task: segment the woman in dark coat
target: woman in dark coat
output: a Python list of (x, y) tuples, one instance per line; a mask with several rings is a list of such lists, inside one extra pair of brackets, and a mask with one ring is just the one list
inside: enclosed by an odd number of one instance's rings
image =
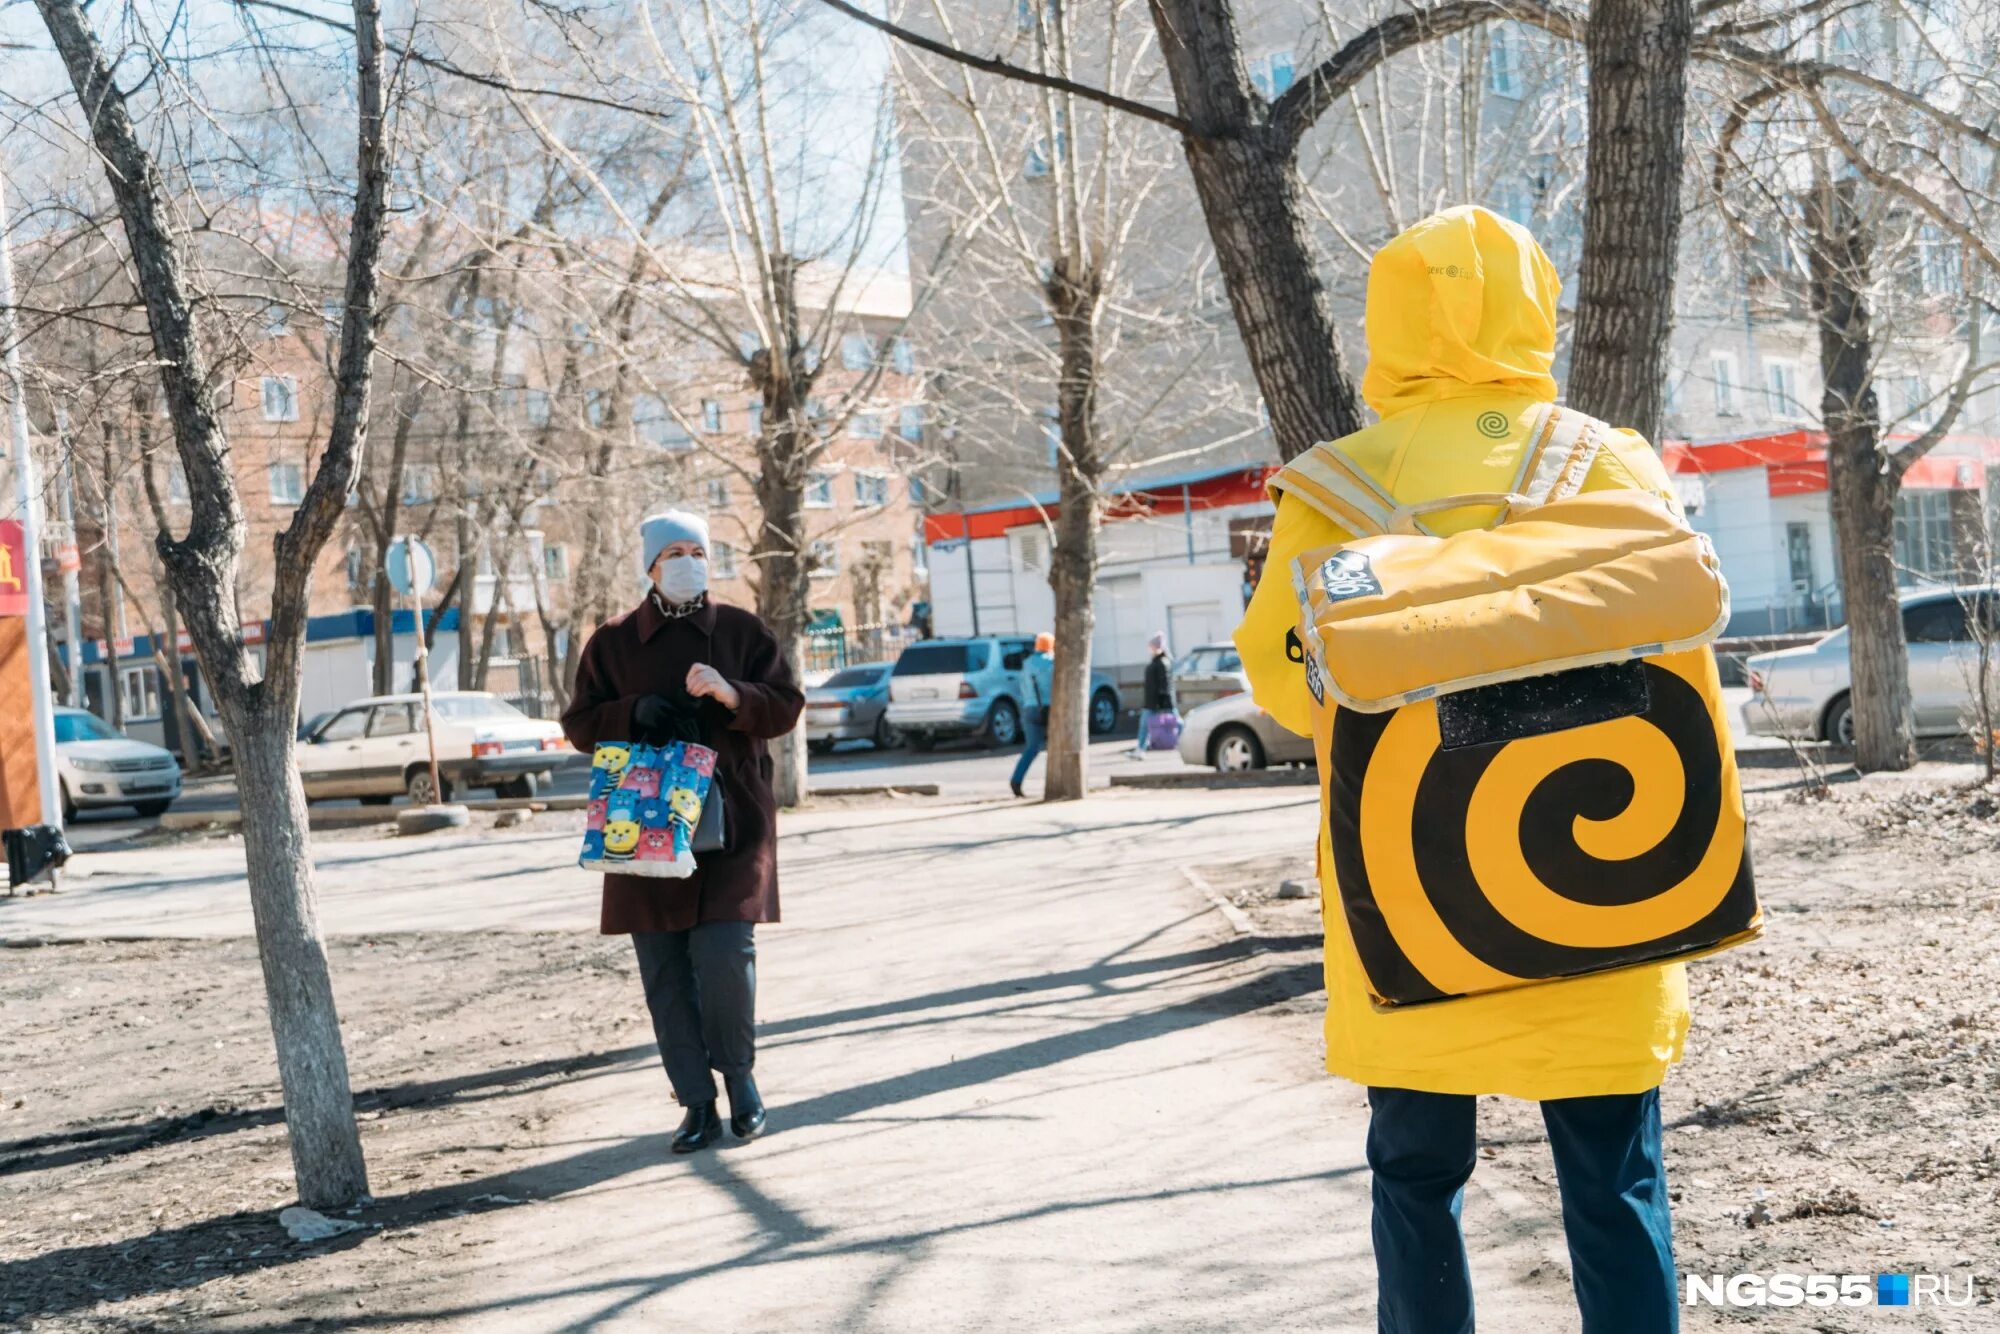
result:
[(678, 881), (608, 873), (604, 878), (601, 932), (632, 935), (663, 1065), (686, 1114), (671, 1144), (676, 1153), (696, 1152), (721, 1135), (714, 1070), (724, 1075), (733, 1133), (747, 1140), (763, 1128), (766, 1114), (754, 1080), (755, 923), (779, 921), (772, 763), (765, 742), (793, 729), (804, 701), (773, 632), (752, 612), (715, 602), (707, 593), (708, 526), (698, 515), (672, 511), (649, 517), (641, 526), (645, 561), (653, 586), (637, 608), (600, 626), (584, 648), (572, 699), (561, 720), (569, 741), (587, 754), (605, 741), (653, 743), (696, 737), (718, 752), (714, 790), (724, 802), (725, 846), (720, 852), (697, 852), (694, 874)]

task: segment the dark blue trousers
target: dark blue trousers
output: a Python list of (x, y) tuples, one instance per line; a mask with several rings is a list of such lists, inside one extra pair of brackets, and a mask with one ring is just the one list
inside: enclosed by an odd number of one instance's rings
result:
[[(1584, 1334), (1676, 1334), (1679, 1311), (1657, 1089), (1643, 1093), (1551, 1100), (1541, 1104), (1558, 1175), (1563, 1217)], [(1460, 1223), (1463, 1191), (1477, 1158), (1476, 1101), (1470, 1096), (1371, 1087), (1367, 1159), (1373, 1175), (1373, 1240), (1378, 1269), (1378, 1328), (1381, 1334), (1470, 1334), (1474, 1330), (1472, 1285)]]

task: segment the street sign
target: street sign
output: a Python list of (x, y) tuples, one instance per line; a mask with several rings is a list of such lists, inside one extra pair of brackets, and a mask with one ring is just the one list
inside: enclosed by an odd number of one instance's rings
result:
[(403, 596), (422, 597), (434, 587), (437, 575), (437, 561), (427, 545), (418, 539), (406, 536), (392, 543), (386, 556), (386, 570), (392, 587)]

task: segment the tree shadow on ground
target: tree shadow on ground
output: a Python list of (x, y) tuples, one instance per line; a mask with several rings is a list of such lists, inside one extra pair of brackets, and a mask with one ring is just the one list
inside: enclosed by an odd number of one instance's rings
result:
[[(278, 1245), (267, 1254), (214, 1260), (242, 1230), (275, 1239), (270, 1212), (239, 1212), (123, 1240), (71, 1247), (0, 1265), (0, 1316), (55, 1316), (88, 1309), (103, 1301), (186, 1286), (190, 1282), (273, 1267), (359, 1244), (376, 1230), (411, 1225), (445, 1212), (481, 1213), (597, 1187), (663, 1162), (668, 1156), (668, 1136), (656, 1134), (591, 1147), (537, 1166), (377, 1199), (361, 1215), (369, 1230), (311, 1246)], [(1229, 976), (1223, 985), (1151, 1009), (1029, 1040), (982, 1054), (773, 1107), (773, 1123), (789, 1129), (849, 1120), (946, 1091), (1002, 1080), (1021, 1070), (1044, 1068), (1131, 1043), (1147, 1041), (1308, 995), (1321, 986), (1321, 965), (1315, 960)], [(1022, 992), (1131, 983), (1123, 992), (1189, 983), (1189, 971), (1251, 956), (1277, 945), (1318, 946), (1314, 935), (1271, 941), (1242, 938), (1162, 956), (1099, 962), (1083, 968), (959, 988), (782, 1022), (785, 1032), (836, 1025), (872, 1016), (1012, 999)], [(397, 1106), (503, 1096), (525, 1082), (654, 1059), (652, 1044), (362, 1092), (356, 1106)], [(0, 1146), (18, 1152), (0, 1171), (20, 1172), (132, 1151), (165, 1141), (160, 1120)], [(818, 1231), (775, 1210), (717, 1156), (693, 1169), (717, 1176), (770, 1236), (758, 1249), (733, 1263), (761, 1263), (819, 1239)], [(207, 1136), (277, 1121), (282, 1109), (268, 1106), (220, 1115), (191, 1133)], [(706, 1271), (661, 1276), (633, 1301)], [(196, 1255), (210, 1264), (198, 1274), (181, 1272)], [(889, 1243), (856, 1241), (849, 1247), (868, 1250)], [(343, 1314), (343, 1324), (380, 1323)], [(963, 1017), (976, 1022), (988, 1012), (976, 1009)], [(1084, 1208), (1118, 1200), (1060, 1206)]]

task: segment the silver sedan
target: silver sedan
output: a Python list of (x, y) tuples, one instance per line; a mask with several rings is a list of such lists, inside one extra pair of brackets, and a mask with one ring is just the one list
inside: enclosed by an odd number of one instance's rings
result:
[(1227, 773), (1289, 763), (1315, 763), (1312, 739), (1289, 732), (1256, 705), (1250, 693), (1227, 696), (1193, 708), (1185, 715), (1178, 753), (1187, 764), (1210, 766)]
[[(1902, 595), (1901, 606), (1909, 658), (1909, 680), (1915, 727), (1919, 737), (1960, 736), (1976, 711), (1979, 646), (1972, 632), (1975, 624), (1995, 625), (1996, 589), (1985, 587), (1915, 591)], [(1848, 630), (1844, 627), (1809, 645), (1751, 656), (1745, 664), (1752, 696), (1743, 709), (1745, 728), (1754, 734), (1851, 744), (1853, 739)], [(2000, 646), (1989, 631), (1989, 671), (2000, 670)], [(1967, 613), (1978, 608), (1981, 619), (1976, 624)]]

